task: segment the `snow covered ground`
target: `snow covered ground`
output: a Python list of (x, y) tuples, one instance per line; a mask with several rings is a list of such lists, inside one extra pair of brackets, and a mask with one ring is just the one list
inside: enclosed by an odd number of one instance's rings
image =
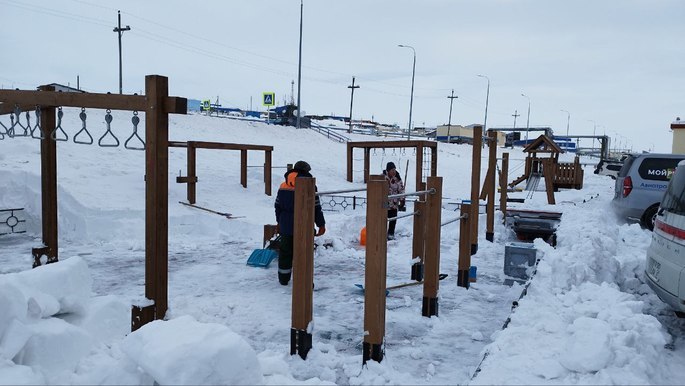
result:
[[(240, 187), (240, 152), (204, 150), (198, 151), (198, 205), (247, 217), (231, 220), (177, 204), (185, 199), (185, 185), (175, 184), (175, 176), (185, 173), (185, 150), (169, 150), (169, 320), (155, 322), (130, 334), (130, 304), (139, 302), (144, 293), (144, 152), (59, 142), (58, 148), (60, 263), (31, 270), (30, 248), (40, 244), (40, 181), (39, 142), (28, 137), (0, 140), (0, 208), (25, 207), (27, 234), (0, 236), (0, 384), (226, 384), (678, 384), (685, 368), (684, 326), (642, 281), (644, 254), (651, 238), (649, 231), (617, 221), (609, 208), (614, 181), (585, 167), (585, 189), (556, 192), (557, 206), (548, 206), (543, 191), (511, 207), (563, 212), (556, 249), (537, 239), (539, 267), (523, 298), (524, 285), (503, 286), (504, 245), (516, 237), (496, 219), (495, 243), (484, 241), (485, 215), (481, 215), (479, 250), (471, 262), (478, 267), (478, 281), (468, 290), (456, 286), (459, 228), (456, 222), (442, 228), (441, 271), (450, 275), (440, 283), (440, 317), (421, 317), (421, 286), (398, 289), (388, 294), (384, 361), (362, 367), (363, 295), (353, 284), (364, 282), (364, 248), (357, 245), (365, 211), (325, 207), (328, 232), (320, 240), (334, 247), (316, 250), (313, 347), (306, 361), (289, 355), (291, 287), (278, 284), (276, 262), (268, 270), (244, 265), (252, 250), (261, 247), (262, 224), (274, 223), (273, 198), (264, 195), (262, 168), (249, 168), (247, 189)], [(361, 152), (355, 154), (355, 183), (345, 181), (346, 147), (312, 131), (200, 115), (170, 116), (170, 139), (274, 145), (274, 167), (304, 159), (310, 163), (320, 191), (362, 187)], [(471, 145), (439, 144), (438, 174), (444, 178), (443, 222), (457, 216), (455, 203), (470, 196)], [(388, 286), (409, 281), (412, 220), (398, 220), (398, 239), (388, 244)], [(380, 172), (388, 161), (393, 161), (404, 175), (408, 159), (408, 190), (414, 190), (413, 152), (372, 152), (372, 172)], [(114, 111), (113, 131), (121, 140), (128, 137), (132, 127), (129, 114)], [(71, 137), (82, 127), (76, 109), (65, 109), (64, 128)], [(96, 139), (104, 133), (104, 112), (89, 111), (89, 127)], [(522, 174), (524, 153), (511, 149), (510, 179)], [(262, 166), (263, 154), (250, 152), (248, 165)], [(274, 169), (274, 193), (285, 169)], [(374, 140), (370, 137), (352, 135), (353, 140)]]

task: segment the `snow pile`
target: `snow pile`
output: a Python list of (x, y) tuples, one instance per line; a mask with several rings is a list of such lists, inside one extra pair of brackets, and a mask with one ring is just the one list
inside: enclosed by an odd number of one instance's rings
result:
[(256, 384), (262, 381), (261, 371), (256, 354), (245, 340), (223, 325), (211, 323), (200, 323), (190, 316), (184, 316), (168, 321), (155, 321), (128, 335), (123, 342), (123, 351), (159, 384)]
[[(576, 384), (623, 384), (650, 383), (660, 378), (661, 360), (668, 337), (658, 320), (652, 316), (643, 314), (643, 304), (634, 294), (623, 292), (621, 286), (631, 289), (639, 288), (644, 259), (644, 249), (634, 249), (634, 244), (648, 244), (650, 234), (638, 226), (619, 226), (613, 216), (588, 217), (585, 210), (566, 210), (557, 233), (564, 235), (556, 249), (536, 239), (535, 246), (545, 254), (539, 263), (537, 273), (505, 330), (495, 333), (494, 342), (486, 348), (487, 355), (473, 384)], [(599, 212), (608, 200), (595, 200), (584, 205)]]

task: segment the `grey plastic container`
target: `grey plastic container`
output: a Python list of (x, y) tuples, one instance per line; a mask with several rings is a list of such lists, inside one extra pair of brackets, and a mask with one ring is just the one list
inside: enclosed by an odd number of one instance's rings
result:
[(505, 251), (504, 272), (507, 276), (523, 280), (527, 280), (529, 277), (527, 270), (536, 263), (537, 250), (532, 243), (508, 242), (510, 243), (505, 244)]

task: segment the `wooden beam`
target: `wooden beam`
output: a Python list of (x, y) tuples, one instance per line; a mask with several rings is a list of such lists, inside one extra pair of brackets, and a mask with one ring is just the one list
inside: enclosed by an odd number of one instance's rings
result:
[(359, 148), (404, 148), (417, 147), (420, 145), (424, 147), (437, 148), (437, 142), (433, 141), (423, 140), (398, 140), (396, 141), (368, 141), (348, 142), (348, 146)]
[(370, 173), (370, 149), (368, 148), (364, 148), (364, 166), (363, 171), (364, 177), (363, 179), (364, 183), (367, 183), (369, 179)]
[(431, 176), (437, 176), (437, 172), (438, 156), (437, 146), (433, 147), (431, 147)]
[[(58, 261), (58, 212), (57, 189), (57, 150), (56, 141), (52, 140), (49, 135), (56, 126), (56, 114), (54, 108), (45, 108), (41, 110), (41, 128), (44, 134), (41, 143), (41, 191), (42, 213), (42, 236), (44, 245), (47, 247), (47, 259), (49, 263)], [(42, 92), (52, 92), (53, 87), (47, 86)]]
[(240, 173), (240, 177), (241, 185), (245, 188), (247, 188), (247, 173), (248, 151), (245, 149), (241, 149), (241, 156)]
[(416, 162), (415, 183), (416, 191), (418, 191), (420, 186), (422, 186), (423, 182), (423, 168), (422, 170), (423, 162), (423, 146), (418, 146), (416, 152)]
[(425, 208), (426, 214), (425, 235), (426, 233), (424, 262), (425, 268), (425, 279), (423, 287), (423, 295), (422, 316), (429, 317), (438, 315), (438, 300), (440, 257), (441, 218), (442, 202), (442, 177), (427, 177), (427, 189), (435, 189), (435, 193), (427, 195)]
[[(204, 141), (194, 141), (196, 148), (203, 149), (231, 150), (245, 150), (268, 151), (274, 151), (274, 146), (262, 145), (246, 144), (230, 143), (210, 142)], [(169, 147), (182, 148), (186, 148), (188, 142), (176, 141), (169, 141)]]
[(349, 142), (347, 144), (347, 181), (349, 182), (353, 182), (353, 148)]
[(492, 242), (494, 241), (494, 222), (495, 212), (494, 208), (495, 194), (495, 183), (497, 142), (497, 133), (493, 131), (488, 131), (489, 143), (489, 157), (488, 172), (486, 178), (485, 184), (487, 188), (485, 190), (487, 194), (486, 215), (486, 240)]
[(271, 197), (272, 193), (272, 151), (265, 151), (264, 179), (265, 187), (265, 194)]
[(367, 187), (367, 205), (366, 218), (367, 240), (365, 262), (365, 294), (364, 317), (363, 358), (365, 364), (369, 359), (379, 362), (383, 360), (383, 339), (385, 335), (386, 291), (387, 247), (387, 219), (388, 185), (382, 175), (375, 175), (370, 177)]
[(196, 148), (194, 142), (188, 142), (187, 153), (187, 172), (189, 181), (187, 187), (187, 199), (190, 204), (196, 204), (196, 198), (197, 182), (198, 180), (196, 172)]
[(461, 218), (460, 223), (459, 246), (458, 267), (458, 272), (457, 285), (468, 289), (470, 284), (469, 272), (471, 263), (471, 228), (469, 215), (471, 215), (471, 203), (469, 202), (462, 201), (460, 208), (460, 214)]
[(76, 93), (49, 91), (5, 90), (0, 90), (0, 100), (5, 104), (16, 105), (14, 104), (35, 106), (70, 107), (78, 107), (102, 109), (137, 111), (146, 111), (152, 106), (156, 106), (162, 113), (181, 114), (187, 114), (187, 98), (165, 96), (162, 100), (156, 101), (150, 96), (113, 94), (91, 93)]
[[(168, 116), (163, 109), (164, 101), (168, 94), (168, 78), (154, 75), (146, 76), (146, 91), (149, 101), (145, 110), (146, 128), (146, 221), (145, 225), (146, 243), (146, 249), (145, 294), (146, 298), (154, 301), (155, 309), (154, 315), (155, 319), (164, 319), (168, 305)], [(101, 100), (109, 102), (111, 98)]]
[(312, 335), (307, 331), (312, 319), (313, 311), (313, 261), (314, 239), (314, 216), (315, 194), (315, 179), (308, 177), (297, 177), (295, 187), (294, 220), (293, 251), (293, 277), (292, 300), (291, 355), (299, 354), (304, 360), (312, 346)]
[(425, 225), (427, 214), (425, 210), (426, 206), (426, 201), (414, 201), (414, 211), (418, 211), (419, 213), (413, 217), (413, 228), (412, 251), (412, 260), (418, 258), (419, 262), (412, 264), (411, 276), (411, 280), (422, 281), (424, 276), (425, 237)]
[(503, 219), (503, 223), (506, 219), (508, 187), (508, 173), (509, 157), (509, 153), (503, 153), (502, 158), (502, 165), (500, 179), (500, 210), (502, 211)]
[(472, 163), (471, 197), (471, 213), (470, 217), (471, 231), (471, 253), (472, 255), (476, 253), (478, 249), (478, 222), (479, 200), (480, 177), (482, 138), (482, 126), (476, 125), (473, 130)]
[(13, 104), (5, 103), (0, 103), (0, 115), (10, 114), (11, 113), (15, 112), (16, 108), (17, 107), (18, 107), (20, 112), (31, 111), (35, 111), (36, 107), (35, 105), (22, 105), (18, 106)]

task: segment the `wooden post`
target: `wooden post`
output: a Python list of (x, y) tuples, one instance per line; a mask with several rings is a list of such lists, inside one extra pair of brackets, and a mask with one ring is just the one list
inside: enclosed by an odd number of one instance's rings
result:
[(509, 157), (509, 153), (503, 153), (502, 158), (502, 165), (500, 179), (500, 209), (502, 212), (503, 218), (503, 222), (506, 222), (506, 218), (508, 187), (508, 171)]
[(416, 191), (419, 191), (421, 186), (422, 186), (423, 180), (423, 172), (422, 168), (423, 164), (423, 145), (420, 144), (416, 146), (417, 151), (416, 158)]
[(385, 333), (386, 290), (387, 248), (388, 186), (383, 176), (373, 175), (367, 185), (367, 206), (366, 221), (367, 239), (365, 265), (365, 295), (364, 318), (363, 359), (364, 365), (369, 359), (379, 362), (383, 360), (383, 340)]
[(476, 254), (478, 249), (478, 223), (479, 201), (480, 176), (481, 160), (482, 134), (482, 126), (476, 125), (473, 130), (472, 163), (471, 199), (471, 213), (470, 217), (471, 231), (471, 255)]
[(543, 174), (545, 182), (546, 191), (548, 202), (548, 204), (555, 205), (554, 189), (553, 185), (554, 175), (554, 165), (552, 159), (542, 160), (541, 162), (543, 170)]
[(247, 188), (247, 154), (247, 149), (242, 149), (240, 150), (241, 154), (241, 168), (240, 172), (241, 184), (244, 188)]
[(497, 132), (490, 130), (488, 131), (489, 143), (489, 166), (486, 183), (487, 199), (486, 211), (487, 215), (486, 220), (486, 240), (492, 242), (494, 241), (494, 220), (495, 182), (496, 165), (497, 141)]
[(352, 146), (348, 141), (347, 146), (347, 181), (349, 182), (353, 182), (353, 148)]
[(265, 194), (271, 197), (272, 193), (272, 152), (267, 150), (265, 153), (264, 175), (265, 189)]
[(295, 187), (293, 253), (293, 278), (292, 301), (291, 355), (299, 354), (302, 359), (306, 359), (308, 353), (312, 346), (312, 334), (307, 331), (312, 320), (313, 298), (313, 262), (314, 240), (315, 179), (308, 177), (297, 177)]
[(187, 147), (187, 172), (188, 176), (187, 189), (187, 199), (190, 204), (196, 204), (196, 186), (197, 182), (196, 169), (196, 143), (188, 140)]
[(414, 211), (418, 211), (419, 213), (413, 217), (413, 232), (412, 255), (412, 260), (417, 258), (420, 260), (412, 264), (411, 275), (411, 280), (422, 281), (424, 276), (425, 237), (425, 224), (427, 216), (426, 209), (426, 201), (416, 201), (414, 204)]
[(422, 316), (429, 317), (438, 315), (438, 299), (440, 256), (441, 219), (442, 199), (442, 178), (431, 176), (427, 178), (427, 189), (435, 189), (435, 193), (428, 194), (426, 198), (426, 215), (425, 232), (426, 236), (425, 245), (425, 257), (424, 261), (426, 273), (423, 288), (423, 295)]
[[(152, 307), (155, 311), (143, 313), (147, 317), (152, 316), (156, 319), (164, 319), (167, 310), (168, 298), (168, 115), (164, 107), (165, 100), (168, 95), (168, 78), (156, 75), (148, 75), (146, 79), (146, 96), (148, 105), (145, 116), (146, 124), (146, 219), (145, 227), (146, 247), (145, 295), (147, 299), (153, 300), (154, 304), (147, 307)], [(140, 320), (141, 326), (152, 320)]]
[(369, 179), (370, 171), (370, 148), (364, 148), (364, 165), (363, 169), (364, 177), (364, 183), (367, 183)]
[[(34, 267), (40, 264), (40, 258), (43, 254), (47, 256), (47, 263), (58, 262), (58, 215), (57, 192), (57, 148), (56, 141), (51, 138), (51, 134), (56, 126), (56, 115), (54, 107), (45, 107), (41, 109), (41, 126), (43, 139), (41, 141), (41, 192), (42, 214), (42, 236), (44, 248), (37, 248), (33, 250), (34, 260)], [(43, 86), (40, 91), (54, 91), (54, 87), (50, 86)]]
[(437, 176), (437, 171), (438, 153), (437, 144), (436, 146), (431, 148), (431, 176)]
[(469, 273), (471, 262), (471, 239), (470, 241), (471, 231), (470, 219), (471, 213), (471, 204), (467, 201), (462, 201), (461, 206), (460, 214), (462, 217), (460, 221), (459, 249), (457, 285), (468, 289), (470, 280)]

